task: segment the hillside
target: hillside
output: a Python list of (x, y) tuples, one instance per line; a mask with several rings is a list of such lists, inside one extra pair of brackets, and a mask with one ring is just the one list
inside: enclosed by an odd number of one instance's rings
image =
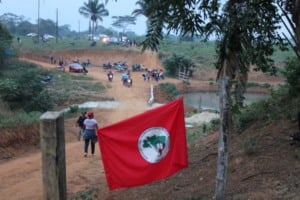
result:
[[(228, 176), (227, 199), (300, 199), (300, 147), (295, 145), (290, 145), (289, 135), (297, 131), (298, 125), (294, 116), (293, 119), (280, 119), (272, 121), (258, 121), (248, 125), (245, 131), (239, 134), (230, 134), (230, 158)], [(215, 182), (218, 132), (213, 132), (188, 144), (189, 167), (169, 178), (143, 186), (113, 191), (108, 190), (102, 167), (99, 149), (97, 149), (95, 157), (83, 158), (83, 143), (76, 140), (77, 130), (75, 126), (76, 117), (65, 120), (67, 171), (68, 197), (77, 196), (79, 200), (82, 192), (92, 189), (92, 199), (105, 199), (109, 200), (130, 199), (160, 200), (171, 199), (212, 199), (214, 190)], [(126, 60), (130, 66), (134, 63), (141, 63), (150, 68), (156, 68), (162, 66), (154, 53), (147, 52), (143, 54), (137, 52), (110, 51), (105, 52), (83, 51), (51, 53), (57, 57), (62, 56), (70, 60), (77, 58), (81, 60), (90, 59), (94, 66), (90, 67), (88, 75), (98, 81), (106, 83), (107, 87), (106, 95), (114, 98), (121, 105), (116, 109), (93, 109), (100, 126), (104, 126), (144, 111), (149, 108), (146, 102), (149, 97), (149, 83), (143, 81), (140, 72), (132, 73), (134, 84), (132, 88), (124, 87), (120, 82), (116, 72), (114, 82), (108, 83), (104, 69), (99, 67), (102, 63)], [(23, 145), (24, 139), (21, 143), (0, 149), (6, 157), (0, 160), (0, 178), (5, 181), (0, 184), (0, 194), (2, 199), (41, 199), (42, 191), (40, 154), (38, 146), (32, 146), (29, 141), (27, 145)], [(174, 82), (181, 90), (188, 91), (216, 90), (215, 86), (209, 85), (209, 79), (215, 76), (215, 71), (198, 71), (199, 78), (192, 80), (189, 87), (183, 86), (179, 80), (166, 78), (163, 82)], [(1, 141), (8, 141), (10, 133), (17, 134), (21, 138), (26, 138), (30, 141), (32, 135), (38, 136), (38, 126), (25, 129), (13, 130), (1, 130)], [(34, 55), (24, 54), (22, 59), (39, 64), (39, 66), (55, 70), (56, 66), (50, 64), (46, 54)], [(252, 73), (249, 79), (260, 83), (267, 82), (274, 85), (282, 82), (282, 78), (274, 78), (256, 73)], [(253, 154), (245, 153), (246, 146), (250, 141)]]

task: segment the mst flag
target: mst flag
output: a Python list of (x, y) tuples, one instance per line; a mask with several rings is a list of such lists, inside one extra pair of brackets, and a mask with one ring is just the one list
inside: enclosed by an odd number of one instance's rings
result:
[(136, 186), (145, 184), (168, 177), (180, 170), (188, 165), (187, 157), (186, 136), (183, 106), (183, 97), (169, 103), (145, 112), (112, 125), (104, 127), (98, 130), (99, 144), (108, 186), (110, 190), (119, 188)]

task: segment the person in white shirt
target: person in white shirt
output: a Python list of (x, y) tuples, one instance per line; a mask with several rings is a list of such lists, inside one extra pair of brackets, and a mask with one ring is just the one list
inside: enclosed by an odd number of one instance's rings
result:
[(91, 143), (91, 154), (94, 155), (95, 151), (95, 144), (97, 141), (97, 137), (98, 123), (94, 117), (94, 116), (93, 112), (88, 112), (87, 115), (87, 119), (84, 120), (85, 129), (83, 138), (84, 140), (84, 157), (87, 157), (88, 151), (89, 143)]

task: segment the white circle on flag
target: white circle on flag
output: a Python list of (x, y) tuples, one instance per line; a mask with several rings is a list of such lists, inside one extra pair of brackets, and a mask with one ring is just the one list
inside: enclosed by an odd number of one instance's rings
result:
[(168, 132), (165, 128), (161, 127), (153, 127), (144, 131), (139, 138), (138, 143), (138, 147), (141, 155), (147, 162), (152, 163), (156, 163), (158, 162), (166, 156), (169, 151), (170, 143), (170, 137)]

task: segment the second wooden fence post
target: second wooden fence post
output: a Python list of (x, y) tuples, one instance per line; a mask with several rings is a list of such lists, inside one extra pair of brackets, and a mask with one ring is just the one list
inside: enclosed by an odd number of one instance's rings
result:
[(65, 145), (64, 122), (64, 117), (63, 112), (45, 112), (40, 118), (40, 133), (41, 141), (42, 163), (43, 187), (43, 199), (48, 200), (54, 199), (57, 200), (63, 200), (67, 199), (66, 190), (66, 172), (65, 149)]

